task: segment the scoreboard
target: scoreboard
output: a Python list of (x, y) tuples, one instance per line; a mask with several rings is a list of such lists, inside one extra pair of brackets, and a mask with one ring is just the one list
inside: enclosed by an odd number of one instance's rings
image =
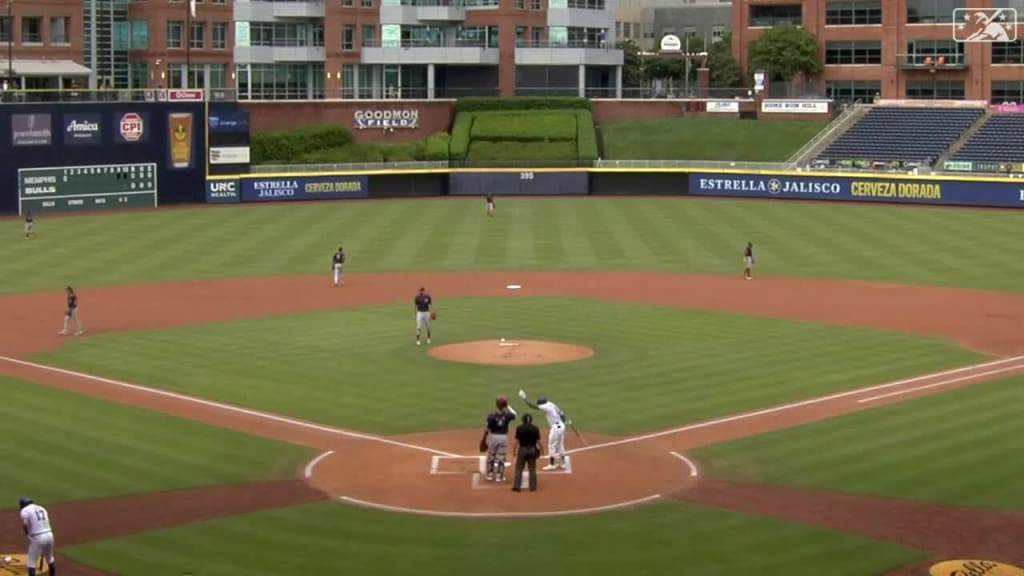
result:
[(28, 168), (18, 170), (19, 213), (30, 211), (41, 213), (46, 212), (128, 208), (157, 206), (157, 167), (155, 163), (111, 164), (107, 165)]

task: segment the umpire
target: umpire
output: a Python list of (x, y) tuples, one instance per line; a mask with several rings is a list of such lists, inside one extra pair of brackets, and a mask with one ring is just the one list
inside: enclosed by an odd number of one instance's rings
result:
[(522, 474), (524, 467), (528, 467), (529, 475), (529, 491), (537, 491), (537, 480), (536, 463), (542, 452), (540, 441), (541, 435), (539, 428), (533, 424), (533, 417), (529, 414), (523, 414), (523, 423), (516, 428), (515, 436), (517, 443), (514, 451), (515, 455), (515, 473), (512, 490), (517, 492), (521, 491)]

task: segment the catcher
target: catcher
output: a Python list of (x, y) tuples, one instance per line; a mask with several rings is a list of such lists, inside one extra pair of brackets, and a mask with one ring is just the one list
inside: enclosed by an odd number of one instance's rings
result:
[(436, 311), (432, 310), (432, 298), (426, 291), (424, 287), (420, 287), (414, 300), (414, 304), (416, 323), (416, 345), (421, 346), (421, 333), (425, 328), (426, 334), (426, 340), (427, 344), (431, 344), (431, 322), (437, 318)]
[(502, 395), (495, 400), (496, 410), (487, 416), (485, 429), (480, 442), (480, 452), (487, 452), (487, 461), (486, 476), (489, 481), (505, 482), (505, 468), (508, 444), (508, 433), (510, 424), (516, 417), (516, 412), (510, 407), (506, 397)]

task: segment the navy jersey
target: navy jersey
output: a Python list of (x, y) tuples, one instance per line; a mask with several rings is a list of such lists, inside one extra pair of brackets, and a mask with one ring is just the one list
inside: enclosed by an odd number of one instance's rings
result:
[(414, 302), (417, 311), (424, 312), (429, 311), (432, 303), (432, 300), (429, 294), (425, 293), (420, 293), (415, 297)]
[(486, 202), (489, 203), (494, 203), (494, 199), (493, 194), (492, 192), (487, 192), (486, 197)]
[(744, 256), (746, 257), (753, 258), (752, 247), (751, 245), (747, 245), (744, 250)]
[(503, 412), (497, 411), (488, 415), (486, 423), (488, 431), (494, 434), (507, 434), (508, 432), (510, 423), (515, 419), (515, 415), (511, 412)]
[(334, 254), (332, 260), (332, 265), (336, 264), (339, 265), (344, 263), (345, 257), (343, 252), (339, 251)]
[(25, 218), (25, 222), (27, 223), (31, 223), (33, 222), (33, 218), (31, 214), (26, 214)]
[(77, 294), (67, 294), (67, 307), (69, 310), (77, 308)]

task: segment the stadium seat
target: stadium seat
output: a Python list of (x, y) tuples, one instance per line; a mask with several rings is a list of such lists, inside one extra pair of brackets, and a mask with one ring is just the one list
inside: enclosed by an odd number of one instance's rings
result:
[(834, 163), (846, 160), (860, 160), (890, 162), (897, 161), (933, 164), (985, 111), (981, 108), (887, 107), (874, 107), (826, 148), (817, 158)]
[(992, 162), (1024, 162), (1024, 114), (996, 113), (989, 118), (967, 141), (964, 145), (951, 159), (955, 161)]

